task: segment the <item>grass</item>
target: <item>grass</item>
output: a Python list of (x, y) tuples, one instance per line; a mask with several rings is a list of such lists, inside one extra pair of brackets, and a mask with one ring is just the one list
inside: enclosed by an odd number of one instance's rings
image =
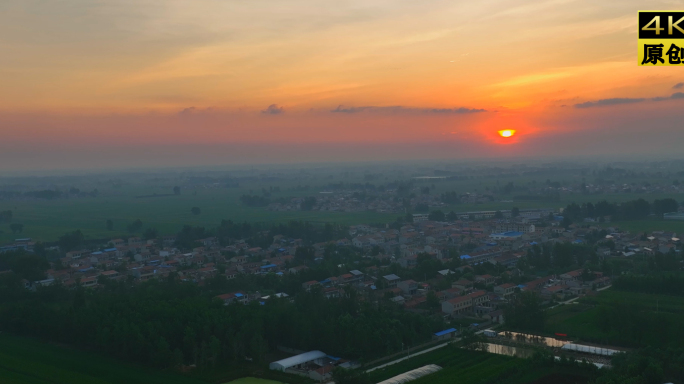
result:
[(635, 233), (650, 232), (656, 230), (671, 231), (679, 234), (684, 232), (684, 221), (651, 219), (644, 220), (616, 221), (615, 222), (600, 224), (603, 227), (615, 227)]
[[(547, 334), (560, 333), (566, 334), (571, 338), (580, 341), (600, 343), (621, 346), (640, 346), (635, 334), (641, 334), (641, 344), (648, 345), (666, 345), (677, 339), (684, 338), (684, 330), (680, 327), (684, 322), (684, 297), (626, 292), (610, 289), (601, 292), (596, 297), (587, 297), (580, 299), (580, 304), (573, 304), (563, 305), (549, 310), (545, 330)], [(615, 328), (606, 329), (601, 327), (601, 307), (611, 311), (617, 305), (623, 305), (632, 306), (637, 313), (632, 314), (646, 320), (648, 324), (637, 324), (628, 332), (617, 332)]]
[(0, 337), (0, 381), (4, 384), (41, 384), (45, 383), (62, 384), (116, 384), (120, 383), (143, 384), (201, 384), (207, 382), (175, 373), (157, 371), (134, 365), (123, 363), (91, 353), (44, 343), (32, 339), (17, 337), (2, 333)]
[[(171, 178), (163, 179), (134, 179), (114, 188), (110, 181), (93, 179), (91, 186), (74, 185), (85, 190), (99, 189), (98, 198), (74, 198), (50, 200), (0, 200), (0, 211), (12, 210), (14, 215), (13, 222), (24, 224), (24, 232), (13, 234), (7, 223), (0, 224), (0, 244), (8, 243), (19, 237), (28, 237), (43, 241), (54, 241), (67, 232), (79, 229), (83, 231), (87, 239), (103, 239), (130, 235), (126, 230), (127, 225), (137, 219), (143, 221), (144, 228), (155, 227), (162, 234), (177, 233), (184, 224), (215, 227), (223, 220), (276, 223), (294, 220), (305, 220), (315, 222), (334, 222), (344, 224), (373, 223), (384, 223), (394, 221), (402, 213), (352, 212), (321, 212), (311, 211), (273, 212), (261, 207), (248, 207), (241, 204), (238, 198), (244, 194), (261, 194), (262, 188), (281, 187), (281, 192), (273, 193), (272, 198), (303, 196), (315, 196), (330, 183), (349, 182), (365, 183), (363, 179), (327, 179), (322, 176), (306, 176), (283, 178), (272, 181), (255, 181), (242, 183), (236, 188), (198, 188), (184, 187), (181, 194), (161, 197), (136, 198), (145, 195), (162, 195), (171, 193), (174, 185), (182, 184), (181, 180)], [(603, 200), (618, 202), (635, 199), (640, 196), (629, 194), (603, 194), (599, 195), (563, 194), (558, 202), (531, 201), (502, 202), (498, 201), (481, 204), (464, 204), (445, 206), (442, 211), (457, 211), (540, 208), (561, 208), (572, 202), (582, 203)], [(448, 191), (469, 192), (482, 191), (511, 181), (518, 185), (525, 185), (535, 179), (538, 184), (553, 174), (547, 176), (464, 180), (451, 180), (428, 182), (416, 182), (415, 187), (434, 186), (430, 193), (437, 195)], [(684, 222), (653, 220), (607, 223), (636, 231), (663, 229), (684, 232)], [(651, 194), (644, 197), (651, 201), (656, 198), (673, 197), (680, 200), (682, 195), (670, 194)], [(115, 231), (108, 231), (105, 226), (107, 220), (113, 220)], [(378, 185), (397, 180), (385, 178), (372, 181)], [(201, 215), (191, 215), (191, 207), (200, 207)], [(300, 185), (311, 185), (307, 190), (296, 189)], [(516, 192), (501, 199), (512, 199)], [(38, 190), (45, 187), (36, 185), (33, 189)]]
[(440, 365), (443, 369), (412, 382), (416, 384), (440, 384), (453, 383), (466, 384), (485, 383), (498, 377), (509, 370), (524, 364), (524, 360), (516, 358), (482, 352), (465, 350), (451, 345), (428, 353), (416, 356), (404, 361), (370, 373), (371, 382), (379, 382), (411, 370), (430, 364)]

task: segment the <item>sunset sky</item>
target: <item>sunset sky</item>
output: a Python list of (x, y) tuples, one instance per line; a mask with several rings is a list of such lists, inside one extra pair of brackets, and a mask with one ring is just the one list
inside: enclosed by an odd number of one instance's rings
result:
[[(637, 67), (637, 10), (684, 9), (684, 1), (524, 1), (358, 0), (336, 1), (306, 0), (2, 0), (0, 10), (0, 170), (376, 160), (595, 155), (680, 155), (684, 146), (684, 67)], [(503, 139), (497, 131), (515, 129), (516, 135)]]

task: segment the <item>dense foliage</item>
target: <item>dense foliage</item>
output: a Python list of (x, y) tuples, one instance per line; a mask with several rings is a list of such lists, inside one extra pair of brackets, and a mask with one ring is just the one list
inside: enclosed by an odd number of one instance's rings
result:
[(664, 294), (669, 295), (684, 296), (684, 276), (680, 275), (668, 275), (666, 276), (622, 276), (615, 280), (613, 284), (614, 288), (620, 290), (625, 291), (655, 294)]
[(257, 301), (244, 305), (224, 306), (222, 302), (193, 284), (179, 282), (172, 276), (164, 281), (153, 281), (129, 288), (123, 283), (104, 282), (106, 286), (98, 291), (80, 289), (70, 290), (57, 286), (43, 288), (34, 293), (24, 290), (15, 274), (4, 274), (0, 281), (0, 326), (2, 330), (70, 344), (96, 348), (121, 359), (164, 367), (195, 363), (201, 366), (213, 365), (220, 359), (238, 359), (248, 356), (260, 362), (267, 351), (281, 345), (305, 350), (318, 349), (340, 356), (365, 359), (379, 356), (400, 349), (402, 343), (415, 345), (430, 338), (431, 333), (444, 327), (441, 319), (408, 313), (390, 304), (373, 305), (360, 302), (353, 291), (347, 291), (343, 298), (327, 299), (318, 291), (296, 295), (293, 304), (286, 300), (273, 299), (262, 305)]

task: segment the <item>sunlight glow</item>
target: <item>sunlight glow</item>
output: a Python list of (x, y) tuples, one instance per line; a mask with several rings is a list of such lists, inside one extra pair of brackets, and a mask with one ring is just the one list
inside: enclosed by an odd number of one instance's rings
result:
[(503, 137), (508, 138), (514, 136), (516, 131), (515, 130), (505, 129), (507, 130), (502, 130), (498, 131), (498, 134)]

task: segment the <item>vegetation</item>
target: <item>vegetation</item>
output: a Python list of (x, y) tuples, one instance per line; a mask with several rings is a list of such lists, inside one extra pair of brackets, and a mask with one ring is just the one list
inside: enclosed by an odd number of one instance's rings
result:
[(89, 351), (83, 351), (40, 342), (36, 340), (0, 333), (0, 382), (7, 384), (44, 384), (48, 383), (63, 384), (111, 384), (128, 383), (135, 384), (139, 383), (180, 384), (196, 384), (207, 383), (202, 380), (177, 374), (154, 370), (137, 365), (123, 363), (114, 359), (102, 357)]

